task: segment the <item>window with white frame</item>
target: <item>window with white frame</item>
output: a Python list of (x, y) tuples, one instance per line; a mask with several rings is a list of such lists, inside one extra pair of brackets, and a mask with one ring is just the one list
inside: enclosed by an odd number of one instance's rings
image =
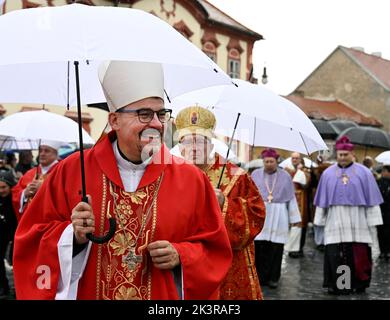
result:
[(240, 78), (240, 61), (235, 59), (231, 59), (231, 57), (228, 61), (228, 73), (231, 78)]
[(216, 53), (212, 52), (208, 52), (206, 51), (205, 53), (212, 61), (217, 62), (216, 59), (217, 61)]

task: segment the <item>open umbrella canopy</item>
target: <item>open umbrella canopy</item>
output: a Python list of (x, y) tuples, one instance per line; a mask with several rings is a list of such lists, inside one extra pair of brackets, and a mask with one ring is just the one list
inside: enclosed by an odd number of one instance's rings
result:
[(355, 122), (348, 120), (344, 120), (338, 119), (334, 120), (312, 119), (312, 122), (320, 134), (324, 139), (336, 139), (336, 138), (340, 133), (341, 132), (349, 128), (358, 126)]
[(354, 127), (358, 127), (358, 126), (355, 121), (336, 119), (338, 120), (330, 120), (329, 122), (330, 126), (334, 128), (335, 132), (338, 134), (343, 131), (349, 128)]
[(153, 15), (137, 9), (72, 4), (58, 7), (44, 7), (14, 11), (0, 17), (0, 33), (2, 37), (2, 50), (0, 50), (0, 102), (45, 103), (66, 106), (73, 106), (77, 104), (76, 83), (73, 61), (79, 61), (81, 100), (83, 104), (101, 103), (106, 101), (98, 79), (97, 68), (103, 60), (117, 60), (155, 62), (163, 64), (165, 88), (170, 98), (188, 91), (219, 84), (228, 84), (232, 81), (221, 69), (198, 48), (167, 23)]
[(329, 121), (320, 119), (313, 119), (311, 120), (313, 124), (318, 131), (321, 136), (325, 139), (334, 139), (336, 138), (338, 134), (333, 126), (331, 126)]
[(261, 159), (254, 159), (250, 161), (245, 165), (244, 169), (245, 168), (246, 170), (255, 169), (265, 166), (264, 165), (263, 160)]
[(390, 165), (390, 151), (385, 151), (381, 153), (374, 159), (378, 162), (382, 163), (384, 165)]
[[(33, 139), (37, 140), (41, 139), (65, 142), (68, 143), (78, 143), (78, 126), (76, 122), (64, 116), (63, 116), (43, 110), (39, 111), (33, 111), (19, 112), (6, 117), (0, 121), (0, 135), (4, 136), (13, 137), (17, 139)], [(94, 141), (84, 129), (82, 129), (83, 135), (83, 140), (85, 144), (94, 144)]]
[[(198, 48), (167, 23), (155, 16), (140, 10), (124, 8), (73, 4), (59, 7), (44, 7), (14, 11), (0, 17), (0, 30), (2, 45), (0, 52), (0, 102), (44, 103), (66, 106), (77, 106), (79, 127), (81, 124), (81, 104), (92, 104), (106, 101), (98, 79), (98, 68), (103, 60), (113, 60), (161, 63), (164, 73), (164, 87), (168, 96), (172, 97), (193, 90), (214, 85), (231, 83), (229, 76), (224, 72)], [(82, 195), (83, 201), (87, 202), (83, 155), (83, 142), (80, 134), (80, 152)], [(115, 231), (115, 218), (110, 218), (110, 232), (101, 239), (88, 237), (94, 241), (102, 244), (112, 237)]]
[(38, 149), (39, 144), (39, 140), (25, 139), (17, 139), (13, 137), (7, 136), (0, 136), (0, 150), (10, 150), (14, 151), (21, 150), (34, 150)]
[[(315, 168), (319, 166), (313, 161), (308, 158), (304, 157), (303, 159), (305, 164), (305, 167), (308, 168)], [(280, 167), (285, 168), (287, 167), (292, 168), (292, 164), (291, 157), (288, 158), (282, 161), (279, 165)]]
[(240, 116), (234, 138), (253, 146), (265, 146), (300, 152), (307, 154), (320, 150), (328, 149), (326, 145), (310, 120), (300, 108), (290, 101), (263, 87), (241, 80), (235, 79), (236, 86), (216, 86), (195, 91), (185, 94), (173, 99), (171, 106), (174, 116), (185, 107), (196, 105), (211, 109), (217, 118), (216, 133), (231, 137), (238, 113)]
[(347, 129), (340, 133), (338, 138), (344, 136), (348, 136), (352, 143), (364, 146), (371, 147), (377, 147), (386, 149), (390, 149), (390, 140), (389, 136), (387, 132), (378, 128), (370, 127), (358, 126), (360, 127), (352, 127)]

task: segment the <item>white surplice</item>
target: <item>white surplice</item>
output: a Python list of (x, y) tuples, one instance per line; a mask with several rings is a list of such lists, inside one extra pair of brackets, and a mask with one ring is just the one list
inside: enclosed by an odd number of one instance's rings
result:
[(294, 196), (293, 199), (288, 202), (284, 203), (270, 203), (265, 200), (266, 213), (266, 217), (264, 225), (262, 231), (256, 236), (255, 240), (271, 241), (271, 242), (284, 244), (287, 242), (289, 234), (289, 224), (297, 223), (301, 222), (301, 217), (296, 199)]
[(315, 225), (324, 227), (324, 245), (330, 244), (350, 242), (354, 242), (372, 244), (373, 240), (372, 233), (375, 226), (383, 224), (380, 206), (365, 207), (363, 206), (343, 206), (330, 206), (327, 210), (319, 207), (316, 208), (314, 223)]

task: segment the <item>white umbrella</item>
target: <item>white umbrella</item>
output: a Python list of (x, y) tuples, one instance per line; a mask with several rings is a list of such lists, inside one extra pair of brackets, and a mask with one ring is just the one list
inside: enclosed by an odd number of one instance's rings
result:
[[(33, 139), (37, 140), (41, 139), (48, 140), (59, 141), (67, 143), (78, 143), (78, 123), (64, 116), (43, 110), (39, 111), (34, 111), (18, 112), (6, 117), (0, 121), (0, 135), (12, 137), (19, 139)], [(94, 141), (86, 131), (82, 129), (84, 144), (94, 144)]]
[(12, 137), (6, 136), (0, 136), (0, 149), (3, 150), (34, 150), (38, 149), (38, 142), (37, 140), (25, 139), (17, 139)]
[(327, 146), (310, 120), (301, 109), (290, 101), (261, 86), (240, 80), (234, 80), (238, 86), (217, 86), (188, 93), (173, 99), (172, 106), (174, 116), (184, 107), (197, 104), (212, 109), (217, 119), (216, 133), (228, 136), (232, 136), (238, 114), (240, 116), (234, 138), (254, 146), (264, 146), (277, 148), (309, 154), (319, 150), (326, 150)]
[[(154, 15), (136, 9), (72, 4), (58, 7), (45, 7), (15, 11), (0, 17), (0, 30), (2, 45), (0, 52), (0, 102), (14, 102), (41, 103), (63, 105), (77, 105), (79, 126), (81, 126), (81, 104), (101, 103), (106, 101), (99, 83), (97, 68), (103, 60), (139, 61), (161, 63), (164, 71), (164, 85), (169, 98), (185, 92), (213, 85), (230, 84), (230, 78), (199, 49), (168, 24)], [(83, 158), (83, 141), (80, 135), (80, 152), (82, 184), (82, 199), (87, 202)], [(110, 220), (110, 232), (101, 239), (94, 238), (93, 241), (100, 243), (108, 241), (115, 232), (115, 218)]]
[[(308, 168), (315, 168), (319, 166), (313, 161), (308, 158), (304, 157), (303, 159), (305, 164), (305, 167)], [(291, 157), (290, 157), (286, 159), (279, 164), (280, 167), (285, 168), (287, 167), (292, 168), (292, 164)]]
[(264, 165), (263, 160), (261, 159), (254, 159), (250, 161), (245, 165), (245, 169), (247, 170), (257, 168), (263, 167)]
[(374, 159), (378, 162), (382, 163), (384, 165), (390, 165), (390, 151), (385, 151), (381, 153)]
[[(214, 146), (211, 152), (211, 154), (216, 153), (222, 156), (222, 157), (226, 157), (227, 152), (229, 147), (223, 142), (217, 139), (213, 138), (212, 137), (212, 142)], [(170, 153), (174, 155), (182, 158), (179, 147), (179, 144), (176, 144), (170, 151)], [(230, 150), (228, 158), (228, 160), (233, 160), (237, 158), (236, 154), (231, 150)]]
[(0, 55), (0, 102), (40, 103), (75, 106), (77, 102), (76, 81), (74, 69), (74, 61), (79, 61), (81, 103), (86, 104), (97, 103), (106, 101), (98, 79), (97, 68), (103, 60), (115, 60), (140, 61), (162, 63), (164, 71), (166, 93), (171, 97), (193, 90), (214, 85), (231, 83), (230, 78), (210, 59), (198, 48), (167, 23), (153, 15), (137, 9), (72, 4), (63, 6), (17, 10), (0, 17), (0, 32), (2, 40), (2, 49)]

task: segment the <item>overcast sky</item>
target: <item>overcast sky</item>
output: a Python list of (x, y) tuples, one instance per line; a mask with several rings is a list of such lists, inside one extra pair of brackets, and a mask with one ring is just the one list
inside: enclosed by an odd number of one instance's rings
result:
[(390, 0), (207, 0), (244, 25), (261, 34), (266, 39), (256, 42), (253, 58), (255, 76), (260, 79), (264, 64), (267, 66), (269, 81), (266, 86), (276, 92), (285, 95), (291, 92), (339, 45), (350, 47), (363, 47), (367, 53), (382, 52), (382, 58), (390, 60)]

